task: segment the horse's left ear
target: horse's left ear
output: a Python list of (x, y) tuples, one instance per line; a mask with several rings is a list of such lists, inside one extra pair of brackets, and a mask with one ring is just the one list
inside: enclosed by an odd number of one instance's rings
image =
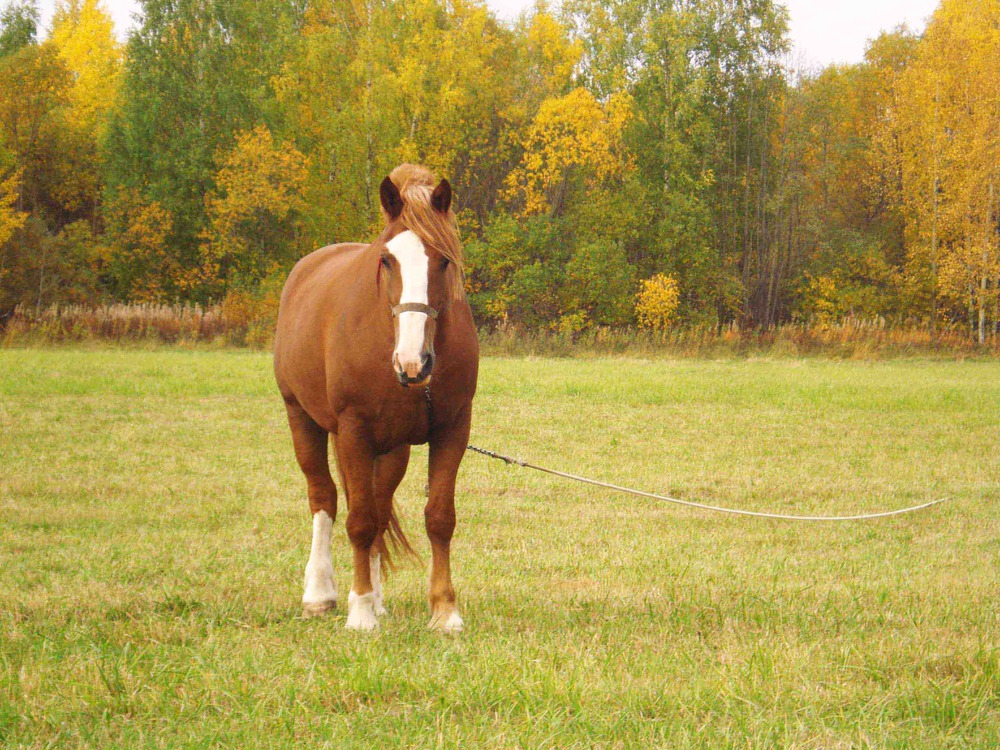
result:
[(442, 179), (433, 192), (431, 198), (431, 205), (437, 212), (446, 213), (449, 209), (451, 204), (452, 196), (451, 186), (447, 179)]
[(402, 213), (403, 207), (403, 201), (398, 187), (393, 183), (389, 176), (385, 177), (380, 186), (380, 202), (386, 214), (390, 220), (395, 220)]

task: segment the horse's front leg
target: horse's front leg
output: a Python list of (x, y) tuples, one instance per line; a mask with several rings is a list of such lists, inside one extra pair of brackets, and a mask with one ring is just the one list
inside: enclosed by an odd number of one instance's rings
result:
[(455, 487), (458, 469), (467, 447), (470, 428), (470, 413), (468, 408), (458, 423), (434, 435), (430, 441), (429, 464), (429, 498), (425, 510), (425, 524), (432, 551), (432, 562), (429, 594), (431, 610), (430, 628), (454, 632), (462, 630), (463, 622), (458, 610), (450, 569), (450, 545), (456, 523), (455, 504)]
[(331, 531), (336, 514), (337, 500), (336, 488), (330, 474), (328, 459), (328, 433), (321, 427), (295, 402), (289, 400), (286, 404), (296, 457), (301, 469), (307, 480), (309, 504), (312, 512), (313, 531), (311, 552), (305, 572), (303, 600), (304, 616), (313, 616), (329, 611), (336, 606), (337, 594), (333, 579), (333, 566), (331, 554)]
[(346, 528), (353, 549), (354, 565), (353, 583), (348, 599), (348, 615), (346, 625), (348, 629), (373, 630), (378, 624), (375, 611), (375, 598), (372, 585), (370, 557), (378, 531), (377, 517), (373, 486), (374, 454), (362, 431), (347, 424), (342, 424), (335, 441), (339, 467), (345, 483), (348, 507)]

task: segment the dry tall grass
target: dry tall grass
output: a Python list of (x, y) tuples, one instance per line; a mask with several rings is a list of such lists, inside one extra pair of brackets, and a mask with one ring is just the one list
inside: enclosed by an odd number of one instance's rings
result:
[[(753, 356), (821, 356), (862, 359), (904, 356), (1000, 357), (1000, 337), (995, 332), (980, 346), (968, 329), (960, 326), (940, 327), (933, 338), (927, 326), (889, 324), (883, 320), (846, 319), (837, 323), (787, 324), (769, 328), (745, 330), (736, 325), (675, 327), (663, 331), (599, 328), (572, 334), (507, 327), (480, 331), (483, 353), (495, 356), (596, 356), (600, 355), (702, 357)], [(180, 344), (204, 343), (266, 349), (270, 347), (278, 299), (261, 301), (250, 295), (230, 293), (221, 304), (206, 306), (191, 304), (115, 304), (96, 307), (76, 306), (53, 306), (38, 313), (33, 308), (18, 308), (0, 335), (0, 342), (7, 346), (77, 342)]]
[(576, 334), (541, 332), (534, 333), (515, 329), (501, 329), (480, 333), (483, 350), (490, 355), (569, 356), (610, 355), (633, 356), (719, 357), (742, 356), (823, 356), (860, 359), (904, 356), (987, 357), (1000, 356), (1000, 337), (994, 334), (982, 345), (976, 343), (968, 330), (958, 327), (939, 328), (934, 337), (927, 326), (895, 326), (882, 319), (870, 320), (846, 319), (837, 323), (790, 323), (763, 329), (742, 329), (736, 324), (721, 327), (710, 325), (675, 327), (660, 331), (598, 328)]
[(274, 312), (269, 305), (261, 305), (250, 295), (230, 294), (219, 304), (204, 306), (197, 304), (165, 304), (147, 303), (92, 306), (73, 305), (51, 306), (39, 312), (29, 307), (18, 307), (0, 335), (0, 342), (6, 345), (88, 342), (185, 344), (206, 343), (269, 348), (274, 322)]

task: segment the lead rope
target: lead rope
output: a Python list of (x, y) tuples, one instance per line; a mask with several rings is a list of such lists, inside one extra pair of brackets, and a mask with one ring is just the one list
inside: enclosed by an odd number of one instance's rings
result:
[(429, 434), (433, 420), (434, 414), (429, 382), (425, 388), (425, 398), (427, 417), (427, 429)]
[[(427, 421), (427, 435), (429, 440), (431, 426), (433, 421), (433, 416), (434, 414), (430, 388), (430, 384), (429, 381), (425, 388), (425, 398)], [(425, 484), (425, 496), (428, 500), (430, 497), (430, 491), (429, 480)]]
[[(507, 464), (531, 469), (572, 480), (630, 494), (699, 509), (728, 514), (774, 519), (800, 521), (832, 522), (865, 520), (907, 514), (930, 507), (951, 499), (947, 497), (918, 505), (896, 510), (849, 516), (815, 516), (793, 515), (734, 509), (679, 499), (624, 487), (539, 466), (523, 460), (507, 456), (472, 445), (467, 445), (469, 450), (491, 458), (500, 460)], [(428, 409), (431, 408), (430, 395), (428, 390), (427, 399)]]

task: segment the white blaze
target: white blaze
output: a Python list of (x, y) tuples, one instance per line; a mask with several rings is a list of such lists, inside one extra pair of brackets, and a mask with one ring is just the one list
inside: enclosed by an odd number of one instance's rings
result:
[[(421, 240), (414, 232), (408, 230), (399, 234), (387, 243), (387, 249), (397, 260), (400, 266), (402, 279), (402, 291), (399, 303), (417, 303), (428, 304), (428, 258)], [(400, 313), (398, 317), (399, 334), (394, 356), (400, 367), (412, 377), (419, 372), (421, 364), (421, 351), (424, 344), (426, 313), (409, 311)]]
[(313, 514), (313, 529), (311, 553), (306, 567), (303, 603), (306, 607), (321, 608), (335, 603), (337, 598), (336, 590), (333, 581), (333, 569), (331, 553), (331, 534), (333, 523), (331, 516), (323, 509)]

